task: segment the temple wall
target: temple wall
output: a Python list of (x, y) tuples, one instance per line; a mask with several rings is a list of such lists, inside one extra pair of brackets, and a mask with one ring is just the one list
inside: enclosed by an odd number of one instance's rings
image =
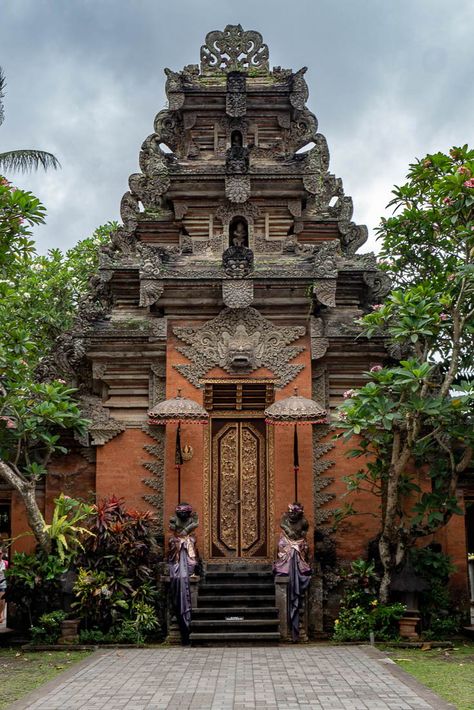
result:
[(143, 446), (153, 444), (153, 440), (141, 429), (129, 428), (102, 446), (97, 447), (96, 498), (100, 499), (113, 495), (124, 498), (128, 507), (142, 510), (152, 508), (145, 500), (143, 496), (150, 493), (150, 489), (144, 484), (143, 479), (151, 477), (142, 464), (147, 461), (152, 461), (152, 456), (145, 450)]

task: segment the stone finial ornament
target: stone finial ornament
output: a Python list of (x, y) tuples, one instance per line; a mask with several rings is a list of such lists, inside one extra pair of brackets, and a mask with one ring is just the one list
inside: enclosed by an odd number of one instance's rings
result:
[(269, 71), (269, 53), (268, 46), (264, 44), (262, 35), (256, 31), (244, 31), (241, 25), (232, 25), (228, 24), (223, 31), (216, 30), (209, 32), (206, 36), (205, 44), (201, 48), (201, 73), (207, 74), (236, 71), (244, 71), (250, 69), (258, 69), (265, 73)]

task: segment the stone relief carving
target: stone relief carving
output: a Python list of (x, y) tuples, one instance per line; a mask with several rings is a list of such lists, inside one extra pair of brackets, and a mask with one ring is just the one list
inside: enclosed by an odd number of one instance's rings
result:
[(245, 75), (239, 72), (230, 72), (227, 76), (226, 112), (229, 117), (240, 117), (245, 115), (247, 110), (246, 83), (246, 79)]
[(253, 282), (248, 280), (234, 280), (230, 281), (222, 281), (222, 295), (224, 304), (229, 308), (242, 308), (250, 306), (254, 299), (254, 291)]
[[(79, 398), (79, 404), (83, 417), (92, 421), (88, 426), (88, 432), (91, 439), (90, 444), (95, 446), (104, 444), (119, 434), (125, 431), (125, 427), (119, 422), (111, 418), (109, 410), (103, 406), (101, 398), (93, 395), (84, 395)], [(89, 446), (89, 441), (80, 441), (85, 446)]]
[(201, 73), (206, 74), (234, 71), (244, 71), (248, 69), (261, 69), (264, 73), (269, 71), (269, 57), (268, 46), (264, 44), (262, 35), (256, 31), (244, 31), (241, 25), (232, 25), (228, 24), (223, 31), (211, 31), (206, 36), (205, 43), (201, 48)]
[(157, 403), (166, 399), (166, 364), (164, 360), (161, 360), (152, 364), (150, 368), (149, 385), (149, 408), (151, 409)]
[(282, 249), (282, 239), (265, 239), (264, 235), (255, 235), (254, 240), (255, 249), (255, 253), (260, 254), (277, 254), (281, 253)]
[(304, 366), (300, 364), (290, 364), (291, 360), (305, 349), (300, 346), (288, 346), (306, 333), (303, 326), (276, 326), (260, 314), (256, 309), (249, 307), (236, 309), (226, 308), (215, 318), (199, 328), (174, 327), (173, 334), (187, 345), (177, 347), (178, 351), (190, 360), (192, 364), (175, 365), (176, 369), (196, 387), (200, 387), (200, 379), (211, 369), (216, 366), (221, 367), (230, 373), (245, 371), (250, 372), (260, 367), (266, 367), (278, 377), (280, 388), (292, 380)]
[(141, 429), (156, 442), (153, 444), (145, 444), (143, 448), (146, 452), (152, 456), (151, 460), (141, 462), (143, 466), (151, 475), (151, 477), (143, 478), (143, 483), (153, 492), (143, 495), (144, 500), (148, 503), (153, 506), (157, 514), (156, 516), (157, 532), (162, 535), (163, 531), (164, 507), (164, 483), (165, 461), (165, 427), (151, 427), (144, 425)]
[(215, 213), (215, 218), (220, 220), (224, 226), (228, 225), (229, 223), (234, 217), (239, 216), (245, 217), (248, 221), (252, 220), (253, 221), (260, 216), (261, 212), (258, 206), (249, 202), (245, 203), (236, 203), (228, 200), (226, 203), (218, 207)]
[(226, 196), (231, 202), (238, 203), (243, 203), (247, 201), (250, 196), (251, 191), (250, 178), (248, 175), (227, 175), (225, 179), (225, 192)]
[(326, 354), (329, 344), (328, 338), (324, 337), (324, 328), (323, 321), (319, 318), (311, 317), (310, 322), (311, 352), (311, 356), (314, 361), (321, 358)]
[(244, 245), (233, 244), (223, 252), (222, 261), (223, 268), (226, 275), (232, 278), (236, 278), (240, 279), (248, 275), (253, 270), (254, 264), (254, 258), (253, 251)]

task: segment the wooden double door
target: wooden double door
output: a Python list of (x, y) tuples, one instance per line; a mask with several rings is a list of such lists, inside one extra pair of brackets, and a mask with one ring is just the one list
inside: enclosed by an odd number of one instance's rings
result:
[(266, 426), (263, 419), (235, 420), (211, 418), (210, 526), (211, 544), (211, 558), (266, 558), (268, 554), (267, 468), (266, 435)]

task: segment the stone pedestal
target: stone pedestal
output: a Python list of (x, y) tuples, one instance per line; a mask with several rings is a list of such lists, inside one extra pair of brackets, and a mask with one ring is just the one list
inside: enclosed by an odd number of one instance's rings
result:
[(289, 577), (285, 575), (286, 576), (275, 576), (275, 591), (276, 605), (279, 611), (280, 629), (280, 633), (281, 639), (287, 641), (292, 639), (289, 636), (288, 613), (288, 591)]
[[(175, 617), (170, 596), (170, 576), (162, 576), (161, 579), (165, 586), (166, 598), (166, 610), (167, 632), (166, 641), (172, 645), (181, 645), (182, 641), (178, 623)], [(197, 607), (198, 586), (200, 581), (200, 577), (196, 575), (191, 575), (190, 580), (191, 603), (193, 609)]]
[(66, 620), (62, 621), (60, 626), (61, 630), (61, 635), (57, 642), (62, 645), (76, 644), (79, 640), (78, 630), (80, 622), (80, 619), (75, 619), (73, 620)]
[[(289, 597), (288, 592), (289, 576), (283, 575), (277, 575), (275, 578), (275, 591), (276, 605), (279, 611), (280, 627), (280, 634), (281, 640), (288, 641), (292, 641), (291, 631), (289, 623), (289, 615), (288, 611)], [(300, 609), (299, 638), (301, 642), (308, 642), (308, 593), (306, 590), (302, 606)]]

